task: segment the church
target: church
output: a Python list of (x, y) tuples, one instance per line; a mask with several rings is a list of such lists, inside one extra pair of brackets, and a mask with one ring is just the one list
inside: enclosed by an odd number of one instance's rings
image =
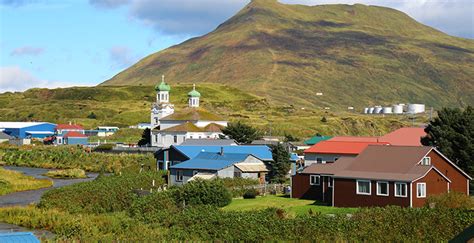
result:
[(188, 107), (179, 111), (175, 111), (174, 105), (170, 103), (170, 98), (169, 93), (171, 89), (170, 85), (164, 81), (163, 75), (161, 83), (155, 86), (156, 94), (156, 102), (152, 104), (151, 115), (151, 142), (153, 147), (168, 147), (172, 145), (178, 145), (189, 139), (219, 139), (219, 136), (222, 135), (222, 129), (227, 126), (227, 121), (220, 117), (200, 107), (200, 99), (201, 95), (196, 89), (195, 84), (192, 89), (188, 94)]

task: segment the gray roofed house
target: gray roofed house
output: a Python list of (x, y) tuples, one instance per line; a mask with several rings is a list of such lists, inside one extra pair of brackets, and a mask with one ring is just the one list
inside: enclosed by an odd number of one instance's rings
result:
[(236, 146), (238, 145), (236, 141), (232, 139), (188, 139), (179, 145), (184, 145), (203, 146)]

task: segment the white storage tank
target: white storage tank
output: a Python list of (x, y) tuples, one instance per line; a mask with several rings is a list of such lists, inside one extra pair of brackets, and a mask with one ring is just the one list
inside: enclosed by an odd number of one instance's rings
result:
[(363, 111), (364, 114), (367, 114), (369, 109), (368, 107), (365, 107)]
[(393, 113), (396, 114), (403, 114), (403, 105), (401, 104), (397, 104), (399, 105), (394, 105), (392, 106), (393, 110)]
[(385, 114), (392, 114), (392, 107), (383, 107), (382, 113)]
[(423, 104), (408, 104), (407, 113), (414, 114), (420, 113), (424, 113), (425, 111), (425, 105)]
[(375, 106), (374, 113), (375, 114), (383, 113), (382, 112), (383, 108), (380, 106)]
[(369, 114), (373, 114), (374, 112), (374, 107), (370, 107), (369, 106), (368, 111)]

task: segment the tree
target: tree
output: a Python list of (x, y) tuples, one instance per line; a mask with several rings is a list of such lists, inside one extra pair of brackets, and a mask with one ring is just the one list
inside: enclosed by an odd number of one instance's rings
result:
[(438, 112), (438, 116), (426, 127), (425, 132), (428, 134), (420, 140), (423, 145), (435, 147), (468, 174), (472, 176), (474, 173), (474, 107), (468, 106), (465, 110), (445, 108)]
[(223, 129), (222, 132), (230, 138), (235, 140), (239, 143), (245, 144), (249, 144), (253, 141), (256, 140), (261, 139), (261, 132), (257, 129), (249, 125), (245, 124), (240, 121), (238, 121), (234, 123), (229, 123), (228, 126)]
[(301, 139), (297, 137), (290, 134), (285, 134), (284, 137), (285, 137), (284, 140), (286, 142), (295, 142), (300, 140)]
[(92, 119), (97, 119), (97, 117), (95, 113), (93, 112), (91, 112), (87, 117), (87, 118)]
[(271, 165), (272, 169), (270, 173), (270, 180), (273, 182), (277, 183), (281, 183), (285, 182), (286, 178), (291, 166), (290, 159), (290, 155), (282, 144), (277, 144), (279, 145), (271, 145), (272, 154), (273, 160), (270, 165)]
[(147, 128), (143, 131), (142, 136), (142, 138), (138, 141), (138, 145), (141, 146), (146, 146), (151, 144), (151, 130), (148, 128)]

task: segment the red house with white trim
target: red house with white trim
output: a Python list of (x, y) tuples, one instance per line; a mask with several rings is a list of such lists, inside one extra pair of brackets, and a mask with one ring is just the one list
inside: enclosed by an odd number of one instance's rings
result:
[(370, 145), (356, 157), (346, 157), (339, 159), (336, 163), (320, 164), (313, 164), (292, 177), (292, 197), (318, 200), (337, 207), (361, 207), (395, 205), (406, 207), (422, 207), (425, 203), (428, 196), (454, 191), (469, 194), (469, 181), (473, 179), (458, 167), (435, 148), (419, 146), (378, 146)]

